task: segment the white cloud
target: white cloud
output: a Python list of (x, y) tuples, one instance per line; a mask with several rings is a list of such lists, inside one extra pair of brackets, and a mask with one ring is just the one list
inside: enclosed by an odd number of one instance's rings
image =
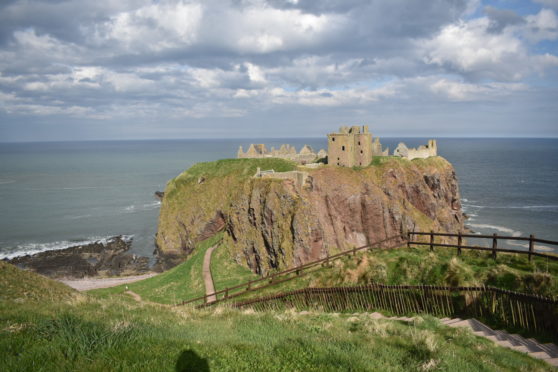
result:
[(514, 92), (522, 91), (527, 89), (526, 85), (518, 83), (495, 83), (475, 84), (443, 78), (430, 82), (430, 90), (434, 93), (442, 96), (451, 101), (458, 101), (462, 102), (471, 101), (482, 101), (495, 99), (504, 96), (509, 95)]
[(193, 4), (182, 2), (175, 3), (166, 1), (155, 4), (148, 5), (135, 10), (119, 13), (106, 22), (97, 26), (95, 37), (97, 43), (101, 44), (109, 40), (115, 40), (129, 50), (135, 52), (146, 50), (160, 51), (165, 49), (191, 45), (197, 40), (198, 32), (203, 14), (202, 4)]
[(520, 80), (534, 72), (542, 74), (549, 67), (555, 66), (555, 56), (550, 54), (541, 55), (531, 54), (528, 47), (522, 39), (523, 36), (533, 42), (558, 38), (557, 30), (558, 20), (553, 12), (549, 10), (543, 10), (535, 15), (527, 16), (525, 23), (506, 27), (502, 32), (491, 32), (491, 24), (489, 18), (483, 17), (467, 21), (462, 20), (454, 24), (447, 25), (434, 38), (419, 41), (417, 45), (426, 63), (440, 66), (454, 72), (476, 79), (492, 79), (500, 81)]
[(554, 40), (558, 39), (558, 17), (552, 10), (546, 9), (542, 9), (538, 14), (525, 16), (527, 22), (524, 32), (526, 37), (533, 43), (537, 43), (543, 40)]

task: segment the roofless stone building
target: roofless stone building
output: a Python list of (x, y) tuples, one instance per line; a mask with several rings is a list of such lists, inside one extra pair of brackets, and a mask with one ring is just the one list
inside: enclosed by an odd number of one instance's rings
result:
[(378, 138), (373, 139), (372, 133), (369, 132), (368, 126), (350, 126), (352, 127), (344, 126), (339, 129), (339, 132), (328, 134), (328, 163), (334, 165), (350, 167), (355, 166), (368, 166), (372, 160), (373, 156), (386, 156), (390, 153), (388, 149), (382, 151), (382, 146)]

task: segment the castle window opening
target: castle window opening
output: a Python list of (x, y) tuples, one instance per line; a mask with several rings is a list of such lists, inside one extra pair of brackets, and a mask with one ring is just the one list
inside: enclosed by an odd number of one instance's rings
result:
[(361, 144), (361, 142), (359, 140), (358, 143), (359, 147)]
[(335, 137), (334, 138), (333, 136), (332, 141), (335, 141)]
[(340, 159), (338, 156), (337, 160), (339, 161)]
[(360, 150), (360, 153), (363, 154), (363, 150)]
[(342, 151), (345, 151), (345, 146), (342, 146)]

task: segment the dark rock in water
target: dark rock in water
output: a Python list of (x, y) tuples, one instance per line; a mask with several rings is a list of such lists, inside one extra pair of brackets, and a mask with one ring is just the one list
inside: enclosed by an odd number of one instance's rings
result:
[(154, 194), (156, 198), (157, 197), (160, 200), (162, 200), (164, 196), (164, 192), (158, 191), (157, 190)]
[(149, 258), (127, 253), (131, 246), (131, 239), (126, 239), (121, 236), (117, 236), (104, 241), (98, 241), (93, 243), (71, 247), (65, 249), (49, 251), (14, 258), (7, 261), (21, 268), (30, 270), (52, 278), (81, 278), (89, 276), (110, 276), (131, 275), (149, 272)]

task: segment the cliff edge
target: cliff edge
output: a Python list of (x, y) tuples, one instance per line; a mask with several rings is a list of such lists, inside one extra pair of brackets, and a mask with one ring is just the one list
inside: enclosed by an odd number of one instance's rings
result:
[[(196, 243), (224, 229), (224, 246), (228, 247), (232, 259), (259, 274), (300, 264), (353, 247), (362, 245), (411, 231), (457, 231), (463, 228), (464, 219), (461, 208), (458, 183), (452, 164), (440, 157), (410, 160), (391, 157), (378, 157), (369, 167), (357, 168), (326, 166), (316, 169), (304, 168), (283, 159), (228, 159), (215, 162), (197, 164), (168, 183), (162, 200), (157, 237), (158, 252), (165, 267), (184, 259), (192, 250)], [(278, 172), (302, 171), (305, 181), (302, 185), (295, 177), (276, 178), (272, 175), (254, 179), (258, 168)]]

